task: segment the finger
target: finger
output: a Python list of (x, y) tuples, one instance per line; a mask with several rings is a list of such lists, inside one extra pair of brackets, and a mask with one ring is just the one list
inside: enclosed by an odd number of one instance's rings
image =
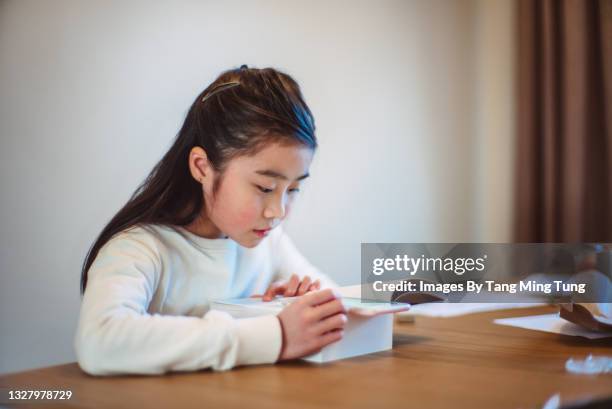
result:
[(266, 290), (262, 298), (263, 298), (264, 301), (266, 301), (272, 298), (275, 292), (275, 290), (278, 286), (278, 284), (274, 283), (272, 283)]
[(261, 298), (262, 296), (262, 294), (254, 294), (249, 297), (251, 298)]
[(343, 329), (346, 324), (348, 319), (345, 313), (338, 313), (321, 321), (315, 326), (315, 330), (317, 334), (324, 334), (327, 332), (339, 329)]
[(295, 295), (299, 284), (300, 279), (299, 278), (297, 274), (292, 274), (292, 275), (287, 285), (287, 287), (284, 293), (284, 296), (290, 297)]
[(273, 299), (277, 294), (281, 294), (285, 292), (286, 288), (286, 284), (284, 283), (272, 283), (266, 292), (263, 297), (263, 301), (269, 301)]
[(309, 288), (311, 283), (311, 279), (309, 276), (305, 276), (302, 280), (298, 287), (296, 294), (296, 295), (300, 296), (304, 294), (308, 291)]
[(320, 280), (318, 279), (311, 284), (309, 290), (307, 291), (315, 291), (320, 289)]
[(327, 289), (321, 290), (309, 293), (305, 295), (301, 299), (304, 304), (311, 306), (315, 306), (326, 302), (332, 300), (339, 298), (339, 296), (333, 289), (329, 288)]
[(343, 330), (335, 330), (326, 333), (320, 336), (319, 341), (319, 348), (321, 348), (334, 342), (336, 342), (343, 338), (344, 332)]
[(318, 305), (314, 310), (315, 320), (322, 320), (326, 318), (335, 314), (342, 313), (346, 313), (344, 306), (341, 299), (337, 299)]

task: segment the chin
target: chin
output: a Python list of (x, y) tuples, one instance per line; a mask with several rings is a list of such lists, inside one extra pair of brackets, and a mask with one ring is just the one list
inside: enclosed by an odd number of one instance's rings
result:
[(256, 238), (258, 239), (243, 240), (237, 241), (237, 243), (246, 248), (253, 248), (260, 244), (262, 240), (261, 238)]

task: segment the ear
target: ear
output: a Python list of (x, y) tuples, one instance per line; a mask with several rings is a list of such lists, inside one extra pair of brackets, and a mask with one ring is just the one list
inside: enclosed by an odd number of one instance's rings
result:
[(212, 188), (215, 175), (214, 174), (214, 170), (210, 162), (204, 149), (198, 146), (194, 146), (189, 153), (189, 167), (192, 177), (199, 183), (203, 185), (205, 191)]

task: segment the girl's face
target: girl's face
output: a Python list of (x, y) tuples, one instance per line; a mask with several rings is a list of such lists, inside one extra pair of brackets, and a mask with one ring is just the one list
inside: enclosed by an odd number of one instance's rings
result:
[(187, 228), (196, 234), (210, 238), (229, 237), (244, 247), (254, 247), (266, 237), (271, 229), (279, 225), (288, 214), (299, 190), (301, 181), (308, 177), (308, 171), (313, 155), (312, 149), (297, 144), (285, 145), (275, 143), (267, 146), (254, 155), (234, 158), (227, 164), (216, 193), (212, 195), (212, 188), (215, 181), (220, 175), (212, 169), (202, 148), (193, 148), (190, 154), (190, 168), (193, 176), (202, 183), (205, 205), (205, 211), (197, 221)]

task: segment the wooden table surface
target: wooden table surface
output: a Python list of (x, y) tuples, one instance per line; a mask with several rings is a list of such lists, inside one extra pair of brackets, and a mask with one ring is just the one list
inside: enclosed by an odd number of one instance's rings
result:
[(62, 401), (22, 403), (14, 407), (169, 408), (293, 408), (525, 408), (540, 408), (551, 395), (560, 391), (562, 399), (612, 396), (612, 375), (576, 375), (565, 372), (564, 363), (570, 357), (584, 357), (590, 353), (612, 355), (612, 338), (594, 340), (521, 329), (493, 324), (492, 319), (555, 312), (555, 307), (532, 308), (481, 313), (449, 318), (416, 317), (416, 323), (395, 323), (393, 350), (320, 365), (297, 362), (236, 368), (226, 372), (204, 371), (153, 376), (92, 377), (84, 374), (75, 363), (0, 376), (0, 387), (14, 389), (70, 389), (74, 395), (70, 401)]

